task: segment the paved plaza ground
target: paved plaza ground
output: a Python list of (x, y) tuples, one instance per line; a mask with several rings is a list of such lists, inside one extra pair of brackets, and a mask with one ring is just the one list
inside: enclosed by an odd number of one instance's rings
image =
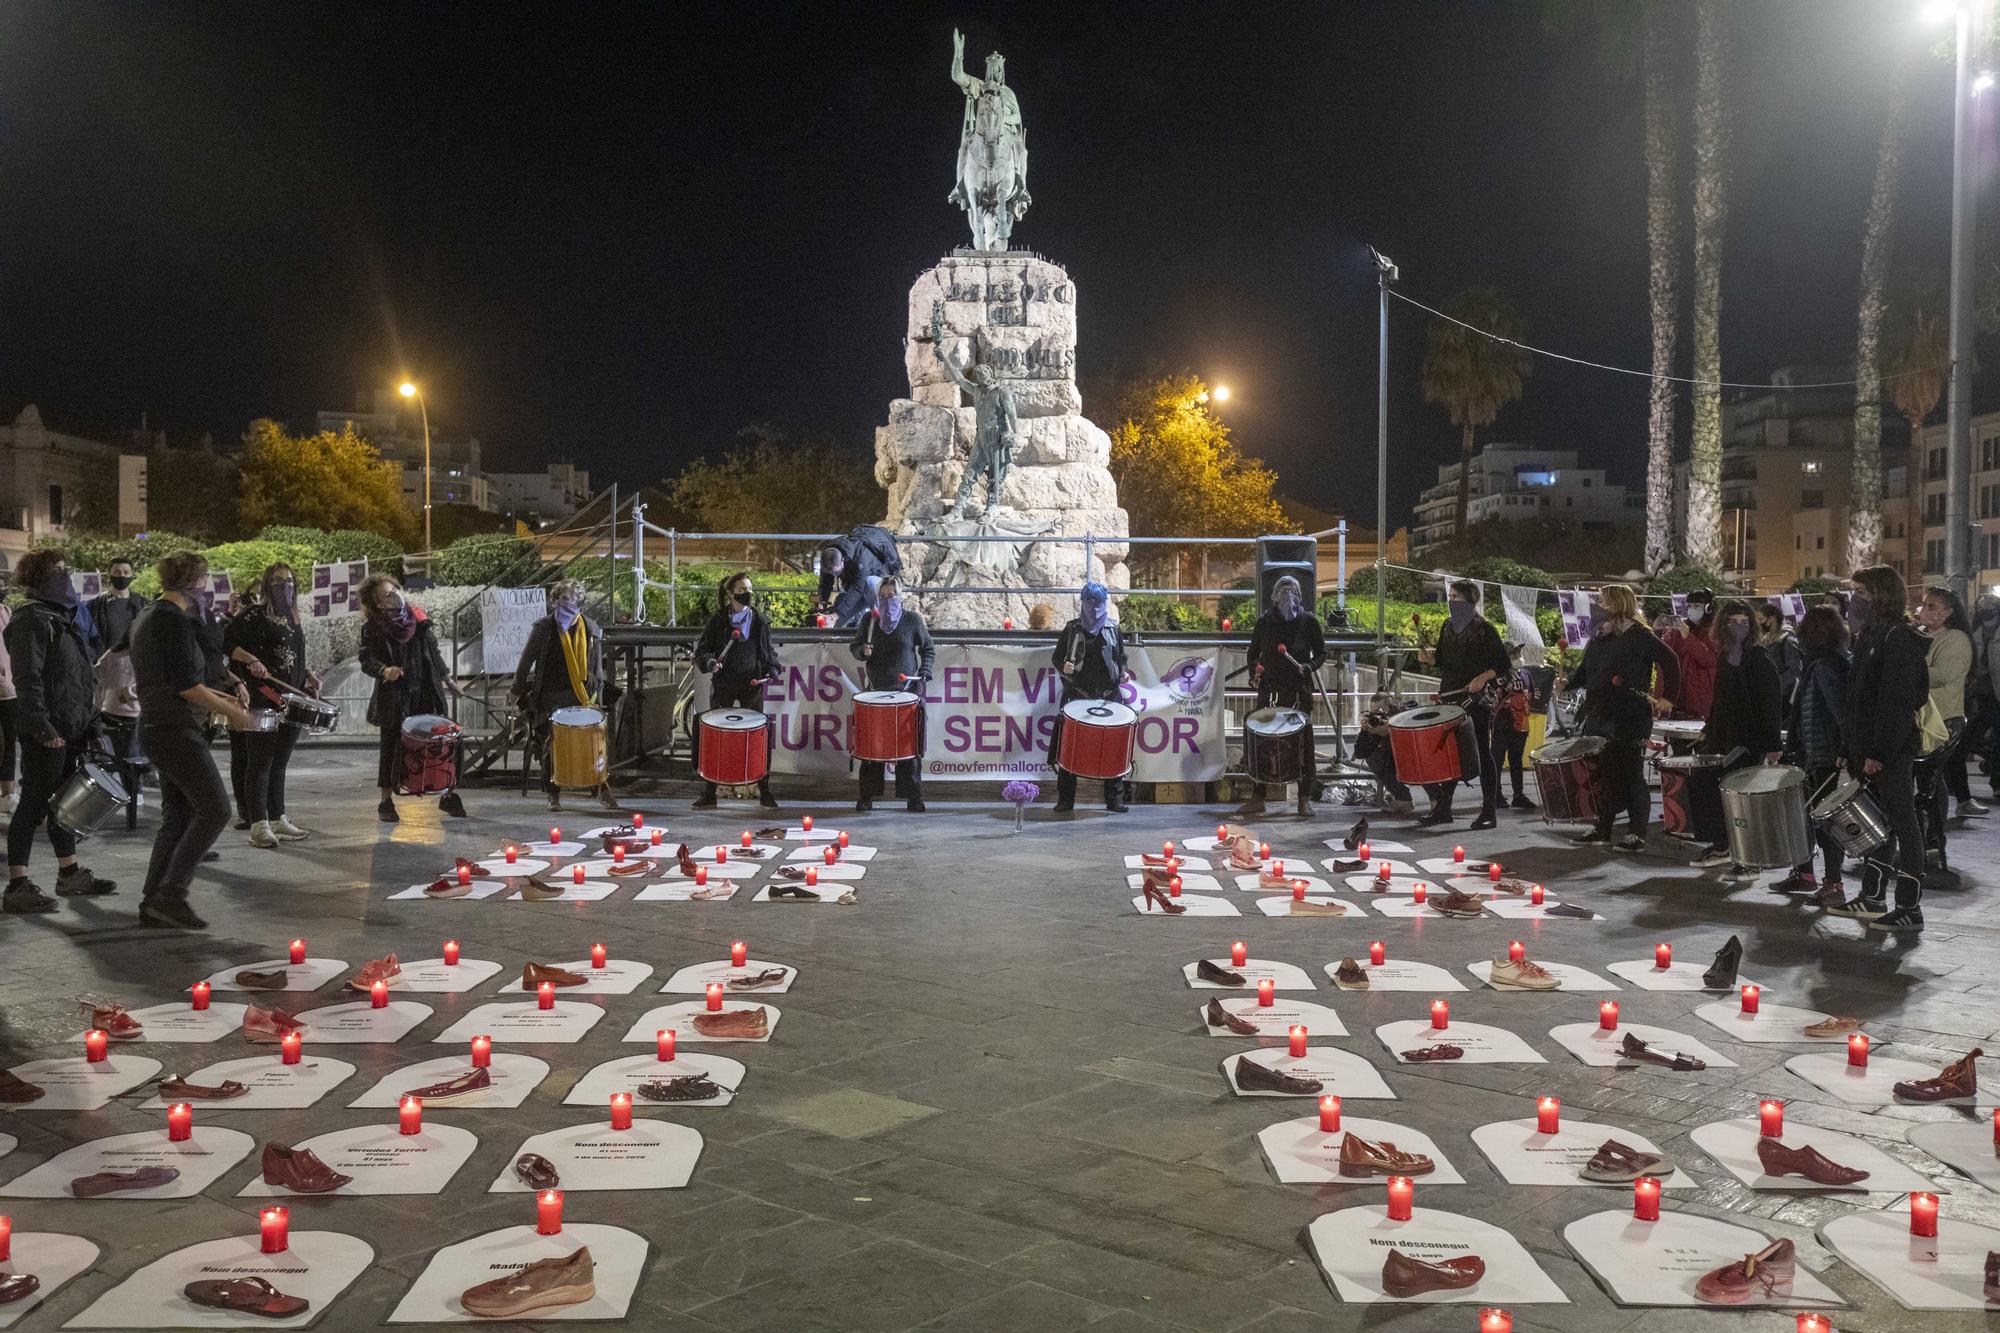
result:
[[(1941, 1184), (1944, 1217), (2000, 1225), (2000, 1199), (1901, 1141), (1911, 1123), (1970, 1114), (1937, 1108), (1845, 1109), (1782, 1067), (1801, 1047), (1737, 1044), (1692, 1016), (1712, 995), (1620, 989), (1626, 1018), (1698, 1034), (1741, 1066), (1690, 1074), (1585, 1068), (1547, 1036), (1553, 1025), (1594, 1019), (1599, 996), (1468, 991), (1451, 996), (1453, 1017), (1509, 1026), (1549, 1060), (1546, 1065), (1397, 1066), (1373, 1035), (1376, 1024), (1423, 1014), (1426, 995), (1336, 992), (1322, 968), (1374, 940), (1457, 973), (1523, 937), (1532, 955), (1602, 969), (1672, 940), (1680, 960), (1704, 963), (1731, 932), (1743, 936), (1746, 970), (1785, 1003), (1860, 1016), (1898, 1055), (1938, 1065), (1986, 1042), (1988, 1082), (2000, 1088), (2000, 938), (1989, 905), (2000, 818), (1953, 834), (1963, 889), (1933, 894), (1921, 939), (1881, 939), (1753, 886), (1723, 887), (1665, 854), (1630, 859), (1566, 846), (1533, 816), (1510, 815), (1495, 834), (1415, 837), (1404, 821), (1378, 821), (1378, 833), (1439, 856), (1457, 840), (1605, 916), (1603, 922), (1266, 918), (1240, 893), (1241, 918), (1169, 920), (1132, 913), (1121, 857), (1214, 829), (1219, 807), (1138, 807), (1128, 816), (1035, 817), (1019, 835), (1003, 806), (953, 803), (942, 785), (925, 817), (788, 801), (785, 822), (809, 812), (880, 849), (853, 907), (635, 902), (629, 888), (600, 903), (387, 902), (388, 894), (550, 824), (538, 798), (469, 790), (470, 820), (440, 822), (431, 803), (407, 802), (400, 826), (374, 821), (370, 750), (308, 748), (293, 768), (293, 817), (318, 832), (285, 851), (254, 851), (233, 831), (195, 900), (213, 927), (199, 936), (142, 931), (134, 915), (152, 819), (88, 842), (85, 860), (122, 891), (45, 917), (0, 919), (5, 1063), (71, 1051), (75, 993), (94, 989), (134, 1007), (173, 999), (192, 978), (278, 954), (297, 935), (321, 958), (432, 957), (445, 936), (507, 970), (470, 994), (418, 996), (438, 1011), (399, 1044), (339, 1047), (359, 1072), (311, 1111), (235, 1113), (200, 1105), (197, 1116), (288, 1142), (389, 1114), (345, 1105), (388, 1070), (447, 1052), (428, 1040), (531, 960), (579, 959), (596, 940), (657, 970), (634, 995), (597, 997), (607, 1018), (579, 1044), (522, 1049), (550, 1061), (551, 1075), (516, 1111), (435, 1111), (480, 1136), (474, 1155), (440, 1196), (291, 1199), (292, 1225), (354, 1233), (374, 1246), (377, 1261), (321, 1318), (324, 1329), (380, 1324), (439, 1247), (532, 1218), (527, 1196), (486, 1193), (526, 1136), (590, 1117), (560, 1100), (584, 1068), (638, 1049), (618, 1041), (675, 967), (725, 956), (730, 940), (802, 970), (771, 1043), (718, 1048), (749, 1067), (733, 1106), (640, 1112), (697, 1127), (706, 1145), (689, 1187), (671, 1192), (570, 1194), (567, 1218), (637, 1229), (653, 1247), (627, 1322), (647, 1330), (1256, 1330), (1472, 1330), (1475, 1306), (1342, 1305), (1314, 1263), (1304, 1231), (1317, 1215), (1382, 1199), (1383, 1184), (1279, 1185), (1258, 1150), (1257, 1131), (1312, 1104), (1231, 1096), (1217, 1062), (1252, 1043), (1203, 1036), (1181, 966), (1247, 939), (1252, 954), (1302, 966), (1352, 1034), (1336, 1043), (1376, 1064), (1400, 1100), (1347, 1106), (1430, 1134), (1468, 1183), (1418, 1187), (1418, 1200), (1509, 1229), (1574, 1303), (1516, 1309), (1516, 1330), (1792, 1329), (1791, 1313), (1620, 1309), (1570, 1254), (1559, 1234), (1568, 1221), (1627, 1201), (1625, 1190), (1507, 1186), (1466, 1136), (1473, 1125), (1529, 1115), (1533, 1094), (1559, 1095), (1566, 1112), (1628, 1127), (1672, 1151), (1702, 1186), (1669, 1206), (1733, 1217), (1799, 1243), (1801, 1260), (1854, 1306), (1834, 1315), (1839, 1330), (1990, 1330), (1988, 1315), (1910, 1314), (1813, 1239), (1819, 1223), (1846, 1212), (1902, 1208), (1902, 1196), (1752, 1194), (1688, 1140), (1696, 1125), (1754, 1113), (1760, 1094), (1785, 1096), (1792, 1120), (1856, 1132)], [(57, 1328), (130, 1272), (180, 1246), (254, 1229), (254, 1154), (198, 1197), (176, 1202), (7, 1200), (15, 1228), (80, 1233), (104, 1248), (97, 1267), (29, 1314), (28, 1329)], [(0, 1162), (2, 1180), (73, 1144), (158, 1123), (130, 1102), (87, 1114), (0, 1113), (20, 1147)], [(695, 815), (679, 786), (628, 802), (697, 845), (774, 822), (747, 806)], [(1308, 825), (1275, 816), (1256, 825), (1281, 856), (1321, 858), (1355, 812), (1331, 809)], [(260, 1051), (233, 1035), (211, 1046), (145, 1046), (172, 1071)], [(561, 822), (580, 829), (604, 818), (573, 810)], [(334, 1003), (333, 986), (300, 1001)]]

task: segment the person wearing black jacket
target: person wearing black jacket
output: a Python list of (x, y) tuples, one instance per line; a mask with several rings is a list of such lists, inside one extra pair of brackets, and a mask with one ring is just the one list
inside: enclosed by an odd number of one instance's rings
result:
[[(731, 575), (720, 584), (718, 609), (710, 618), (695, 649), (694, 669), (710, 675), (709, 708), (736, 707), (762, 711), (765, 683), (781, 669), (768, 618), (754, 606), (754, 586), (748, 571)], [(778, 809), (768, 774), (758, 781), (759, 808), (770, 812)], [(692, 804), (696, 810), (714, 809), (717, 804), (717, 784), (705, 781), (703, 794)], [(697, 770), (699, 766), (699, 726), (695, 736)], [(767, 745), (773, 737), (767, 728)]]
[[(849, 650), (862, 664), (868, 691), (907, 691), (921, 696), (923, 684), (933, 678), (936, 648), (922, 615), (904, 609), (897, 579), (891, 575), (876, 582), (876, 607), (861, 620)], [(906, 810), (923, 813), (920, 761), (925, 749), (925, 718), (920, 706), (917, 717), (917, 756), (895, 763), (897, 788), (906, 794)], [(855, 810), (866, 813), (884, 791), (883, 764), (864, 761), (859, 772), (860, 793)]]
[(53, 818), (52, 801), (86, 757), (87, 745), (98, 733), (94, 664), (77, 619), (77, 599), (62, 551), (46, 548), (29, 551), (18, 563), (15, 579), (30, 597), (6, 625), (5, 641), (13, 666), (21, 759), (21, 798), (7, 831), (9, 880), (0, 902), (7, 913), (42, 913), (55, 911), (58, 903), (29, 878), (29, 861), (37, 827), (45, 825), (59, 865), (55, 891), (61, 896), (95, 896), (115, 891), (115, 882), (98, 878), (76, 861), (76, 838)]
[[(1782, 749), (1783, 704), (1777, 665), (1756, 642), (1754, 616), (1748, 603), (1737, 598), (1723, 602), (1717, 618), (1715, 682), (1700, 751), (1725, 757), (1721, 777), (1740, 768), (1776, 762)], [(1738, 877), (1751, 873), (1735, 866), (1726, 842), (1712, 845), (1695, 864), (1707, 868), (1729, 865)]]
[(149, 603), (147, 598), (128, 591), (135, 578), (131, 560), (119, 558), (109, 562), (105, 576), (111, 590), (102, 592), (88, 603), (93, 661), (125, 640), (132, 624)]
[(1651, 734), (1653, 716), (1669, 711), (1678, 686), (1678, 657), (1643, 621), (1634, 589), (1618, 583), (1600, 589), (1598, 600), (1606, 615), (1585, 650), (1581, 665), (1567, 680), (1568, 689), (1585, 693), (1580, 712), (1584, 733), (1607, 741), (1599, 757), (1599, 810), (1596, 828), (1576, 841), (1587, 844), (1609, 844), (1618, 813), (1625, 813), (1628, 833), (1616, 845), (1620, 851), (1637, 852), (1645, 850), (1652, 800), (1643, 769), (1644, 746)]
[(261, 597), (250, 601), (225, 625), (223, 642), (231, 667), (251, 701), (252, 713), (280, 713), (273, 729), (232, 732), (232, 742), (239, 743), (244, 758), (241, 799), (253, 846), (268, 849), (309, 836), (309, 831), (290, 820), (286, 813), (286, 774), (302, 729), (282, 719), (285, 693), (318, 694), (319, 680), (305, 668), (305, 635), (296, 615), (296, 575), (290, 566), (281, 562), (267, 566), (260, 579)]
[[(1057, 775), (1057, 800), (1053, 808), (1055, 813), (1073, 812), (1078, 784), (1078, 777), (1057, 765), (1064, 724), (1062, 709), (1077, 700), (1117, 701), (1121, 685), (1129, 678), (1125, 645), (1120, 628), (1109, 619), (1109, 591), (1102, 583), (1085, 582), (1079, 597), (1079, 615), (1068, 622), (1060, 634), (1050, 659), (1061, 674), (1061, 694), (1047, 752)], [(1128, 808), (1125, 800), (1126, 780), (1122, 778), (1105, 779), (1103, 789), (1107, 812), (1124, 814)]]
[[(363, 673), (376, 681), (366, 718), (380, 729), (378, 760), (378, 818), (383, 822), (396, 822), (400, 819), (393, 799), (402, 755), (402, 724), (408, 717), (445, 713), (447, 692), (459, 692), (443, 660), (432, 623), (421, 609), (409, 602), (393, 576), (375, 573), (364, 582), (359, 592), (364, 615), (358, 658)], [(463, 818), (467, 814), (456, 788), (441, 793), (439, 809), (445, 815)]]
[[(552, 717), (559, 710), (575, 707), (597, 707), (605, 686), (601, 627), (583, 612), (584, 586), (579, 580), (564, 579), (549, 588), (549, 613), (534, 623), (524, 644), (509, 692), (510, 704), (525, 710), (531, 721), (531, 747), (540, 754), (543, 775), (542, 786), (550, 812), (561, 812), (561, 793), (554, 780)], [(606, 779), (594, 788), (601, 805), (615, 813), (619, 808)]]
[[(1860, 893), (1855, 899), (1826, 909), (1832, 914), (1861, 920), (1871, 929), (1902, 932), (1921, 931), (1924, 851), (1916, 816), (1913, 768), (1918, 741), (1916, 717), (1929, 699), (1928, 645), (1908, 620), (1904, 586), (1893, 568), (1875, 565), (1852, 574), (1855, 591), (1848, 604), (1848, 620), (1854, 632), (1854, 654), (1843, 704), (1841, 725), (1849, 771), (1859, 771), (1881, 807), (1892, 832), (1888, 843), (1863, 861)], [(1887, 868), (1895, 871), (1895, 906), (1888, 907)]]
[[(1449, 585), (1448, 620), (1424, 660), (1433, 663), (1440, 679), (1439, 694), (1443, 700), (1462, 704), (1473, 728), (1482, 800), (1482, 811), (1470, 828), (1481, 830), (1495, 827), (1500, 785), (1499, 769), (1493, 749), (1493, 706), (1484, 693), (1489, 685), (1511, 672), (1511, 661), (1497, 630), (1479, 614), (1479, 586), (1471, 580), (1455, 580)], [(1426, 788), (1433, 809), (1419, 821), (1420, 826), (1450, 823), (1457, 782), (1428, 784)]]
[[(1256, 690), (1254, 709), (1279, 708), (1299, 711), (1307, 720), (1305, 744), (1295, 778), (1298, 785), (1297, 814), (1309, 818), (1317, 765), (1312, 743), (1311, 720), (1314, 712), (1315, 674), (1325, 657), (1323, 628), (1317, 616), (1307, 610), (1299, 581), (1288, 574), (1273, 583), (1272, 604), (1257, 618), (1246, 656)], [(1238, 810), (1241, 817), (1252, 817), (1265, 812), (1265, 784), (1258, 782), (1251, 800)]]
[(883, 528), (872, 525), (858, 525), (846, 536), (836, 538), (820, 551), (818, 585), (811, 610), (828, 614), (833, 627), (852, 628), (873, 609), (874, 601), (869, 581), (897, 574), (901, 567), (893, 537)]

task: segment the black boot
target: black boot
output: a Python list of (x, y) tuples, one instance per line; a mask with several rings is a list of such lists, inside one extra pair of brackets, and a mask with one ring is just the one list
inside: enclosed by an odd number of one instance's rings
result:
[(1057, 782), (1057, 800), (1053, 808), (1054, 813), (1064, 814), (1073, 812), (1077, 785), (1074, 775), (1059, 771)]
[(1127, 813), (1129, 808), (1125, 800), (1125, 784), (1123, 780), (1115, 779), (1106, 781), (1104, 791), (1107, 812), (1119, 814)]

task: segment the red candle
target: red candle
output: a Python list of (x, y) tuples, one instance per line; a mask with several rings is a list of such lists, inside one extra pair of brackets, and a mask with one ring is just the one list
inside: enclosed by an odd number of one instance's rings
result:
[(1412, 897), (1415, 904), (1422, 905), (1427, 902), (1427, 886), (1420, 882), (1414, 886)]
[(490, 1067), (491, 1039), (489, 1035), (475, 1035), (471, 1040), (471, 1063), (476, 1068)]
[(1263, 842), (1259, 844), (1259, 858), (1267, 860), (1270, 858), (1270, 847), (1268, 842)]
[(1600, 1003), (1600, 1012), (1599, 1016), (1600, 1028), (1608, 1031), (1615, 1030), (1618, 1025), (1618, 1005), (1616, 1001), (1607, 1000)]
[(590, 953), (591, 965), (593, 969), (604, 969), (607, 965), (607, 949), (605, 944), (600, 942), (592, 944)]
[(1848, 1065), (1856, 1067), (1865, 1068), (1868, 1062), (1869, 1040), (1867, 1034), (1857, 1033), (1851, 1035), (1848, 1040)]
[(645, 818), (643, 813), (635, 812), (631, 817), (631, 824), (636, 829), (641, 829), (645, 827)]
[(816, 887), (819, 882), (819, 877), (818, 868), (808, 866), (805, 871), (805, 882), (808, 887)]
[(386, 1008), (388, 1003), (388, 989), (386, 980), (378, 979), (371, 984), (370, 991), (371, 1008), (376, 1009)]
[(1641, 1177), (1634, 1183), (1634, 1216), (1638, 1221), (1657, 1221), (1659, 1217), (1661, 1181), (1654, 1177)]
[(1337, 1096), (1329, 1095), (1321, 1097), (1318, 1110), (1319, 1128), (1322, 1133), (1336, 1133), (1340, 1131), (1341, 1115), (1341, 1099)]
[(1306, 898), (1308, 885), (1305, 879), (1295, 879), (1292, 883), (1292, 897), (1294, 901), (1304, 902)]
[(837, 833), (836, 842), (837, 846), (841, 849), (847, 848), (850, 844), (849, 834), (844, 829)]
[(1759, 1102), (1759, 1124), (1761, 1137), (1782, 1138), (1784, 1122), (1784, 1103), (1775, 1099), (1764, 1099)]
[(613, 844), (612, 851), (612, 858), (615, 864), (623, 864), (625, 857), (625, 846), (623, 842), (618, 842)]
[(1531, 885), (1529, 898), (1532, 905), (1537, 906), (1544, 905), (1545, 893), (1543, 885), (1536, 883)]
[(448, 966), (457, 966), (460, 958), (460, 942), (455, 939), (449, 939), (443, 942), (442, 951), (443, 963)]
[(1449, 1021), (1449, 1006), (1446, 1000), (1439, 998), (1432, 1001), (1430, 1009), (1431, 1025), (1433, 1029), (1446, 1029)]
[(1378, 880), (1385, 884), (1391, 879), (1391, 867), (1389, 861), (1378, 862), (1377, 873)]
[(1385, 963), (1386, 955), (1386, 950), (1384, 941), (1377, 940), (1370, 943), (1369, 948), (1369, 960), (1371, 966), (1381, 966)]
[(290, 962), (294, 965), (299, 965), (305, 963), (306, 955), (305, 942), (301, 939), (295, 939), (290, 942), (289, 951)]
[(1367, 842), (1362, 842), (1357, 849), (1357, 856), (1361, 861), (1366, 862), (1372, 859), (1371, 850), (1371, 844)]
[(1523, 941), (1515, 940), (1508, 943), (1508, 954), (1510, 961), (1517, 963), (1525, 961), (1525, 945)]
[(1922, 1238), (1935, 1238), (1937, 1234), (1938, 1212), (1938, 1197), (1932, 1192), (1914, 1192), (1909, 1195), (1910, 1213), (1910, 1234)]
[(546, 1011), (554, 1008), (555, 999), (553, 983), (544, 981), (537, 986), (538, 1009)]
[(1479, 1333), (1512, 1333), (1513, 1323), (1511, 1313), (1504, 1309), (1495, 1307), (1490, 1307), (1479, 1310)]
[(572, 867), (572, 876), (573, 884), (580, 885), (584, 884), (586, 877), (585, 867), (579, 864)]
[(1288, 1030), (1288, 1053), (1293, 1058), (1303, 1058), (1307, 1047), (1308, 1029), (1303, 1025), (1293, 1025)]
[(11, 1257), (11, 1216), (0, 1216), (0, 1262), (8, 1262)]
[(422, 1113), (422, 1100), (414, 1096), (404, 1096), (399, 1105), (399, 1133), (405, 1136), (413, 1136), (421, 1133)]
[(1233, 629), (1233, 619), (1229, 617), (1223, 617), (1220, 623), (1221, 631), (1227, 633)]
[(719, 1012), (722, 1008), (724, 989), (720, 983), (708, 983), (705, 989), (706, 1009), (710, 1012)]
[(1387, 1182), (1387, 1196), (1388, 1216), (1390, 1220), (1407, 1221), (1411, 1219), (1413, 1206), (1414, 1184), (1412, 1178), (1405, 1176), (1391, 1176)]
[(1232, 942), (1230, 956), (1232, 967), (1241, 968), (1247, 964), (1247, 943), (1242, 941)]
[(560, 827), (556, 826), (552, 826), (549, 831), (549, 840), (551, 844), (559, 844), (562, 840), (562, 835)]
[(281, 1038), (281, 1059), (283, 1064), (294, 1065), (301, 1063), (302, 1053), (302, 1036), (297, 1030), (285, 1032)]
[(676, 1034), (672, 1028), (656, 1030), (656, 1059), (661, 1062), (670, 1062), (676, 1058)]
[(267, 1254), (283, 1253), (288, 1249), (288, 1209), (283, 1206), (269, 1206), (260, 1210), (261, 1252)]
[(629, 1130), (632, 1125), (632, 1094), (620, 1091), (612, 1094), (610, 1098), (610, 1118), (611, 1128), (615, 1131)]
[(86, 1058), (89, 1063), (104, 1062), (108, 1057), (108, 1049), (109, 1037), (106, 1031), (99, 1029), (91, 1029), (85, 1033)]
[(558, 1235), (562, 1228), (563, 1192), (554, 1189), (541, 1191), (537, 1196), (537, 1233), (541, 1235)]
[(650, 845), (657, 847), (662, 846), (663, 836), (661, 828), (655, 827), (650, 834)]
[(838, 851), (835, 846), (829, 845), (823, 849), (823, 862), (827, 865), (831, 865), (835, 864), (838, 858)]
[(1798, 1333), (1832, 1333), (1832, 1325), (1826, 1316), (1812, 1312), (1802, 1312), (1797, 1315), (1796, 1329)]
[(457, 879), (460, 886), (469, 886), (471, 881), (471, 873), (469, 867), (460, 867), (457, 871)]
[(1274, 980), (1270, 978), (1259, 979), (1257, 985), (1258, 1007), (1272, 1007), (1274, 1003), (1274, 997), (1275, 989)]
[(1002, 626), (1003, 630), (1011, 631), (1013, 628), (1013, 622), (1011, 617), (1003, 617)]
[(517, 864), (518, 858), (518, 852), (516, 847), (510, 844), (504, 848), (504, 859), (506, 864), (511, 865)]
[(1216, 827), (1216, 832), (1215, 837), (1219, 841), (1227, 837), (1227, 825), (1223, 823), (1219, 823)]
[(1272, 861), (1270, 869), (1270, 873), (1275, 876), (1282, 876), (1284, 873), (1284, 863), (1281, 859)]
[(1537, 1131), (1542, 1134), (1553, 1135), (1559, 1132), (1560, 1116), (1560, 1100), (1554, 1097), (1544, 1096), (1537, 1099)]
[(2000, 1156), (2000, 1107), (1996, 1107), (1993, 1115), (1994, 1135), (1996, 1154)]
[(1757, 1014), (1759, 1007), (1760, 988), (1753, 984), (1744, 984), (1741, 988), (1741, 1012), (1745, 1014)]
[(1181, 897), (1182, 887), (1182, 878), (1177, 874), (1170, 877), (1168, 884), (1169, 896), (1174, 897)]
[(194, 983), (191, 989), (191, 1005), (193, 1010), (200, 1011), (206, 1010), (210, 1007), (211, 983), (205, 980)]
[(741, 847), (746, 850), (751, 848), (753, 844), (752, 835), (751, 831), (746, 830), (741, 833), (740, 843)]
[(715, 847), (714, 858), (716, 864), (726, 864), (728, 859), (728, 849), (724, 846), (719, 844)]
[(167, 1108), (168, 1136), (170, 1142), (182, 1142), (191, 1140), (192, 1120), (192, 1109), (188, 1103), (174, 1103)]
[(1465, 848), (1461, 845), (1455, 845), (1453, 849), (1453, 859), (1455, 863), (1463, 863), (1465, 860)]
[(813, 818), (810, 814), (802, 817), (801, 825), (804, 832), (811, 832), (813, 828)]
[(1502, 865), (1498, 862), (1490, 862), (1488, 874), (1491, 882), (1498, 882), (1502, 877)]
[(1167, 857), (1173, 857), (1175, 844), (1172, 840), (1165, 840), (1162, 845), (1163, 850), (1162, 854)]
[(1672, 961), (1672, 946), (1668, 943), (1663, 942), (1656, 945), (1655, 954), (1656, 969), (1664, 970), (1669, 968)]
[(730, 964), (732, 968), (743, 968), (747, 966), (747, 943), (742, 941), (733, 941), (730, 946)]

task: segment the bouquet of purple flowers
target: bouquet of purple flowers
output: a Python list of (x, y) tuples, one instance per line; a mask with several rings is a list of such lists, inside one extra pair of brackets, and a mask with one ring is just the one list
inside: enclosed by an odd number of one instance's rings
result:
[(1025, 806), (1035, 800), (1039, 794), (1039, 787), (1031, 782), (1016, 780), (1008, 783), (1003, 787), (1002, 796), (1015, 805), (1015, 831), (1020, 831), (1023, 826)]

